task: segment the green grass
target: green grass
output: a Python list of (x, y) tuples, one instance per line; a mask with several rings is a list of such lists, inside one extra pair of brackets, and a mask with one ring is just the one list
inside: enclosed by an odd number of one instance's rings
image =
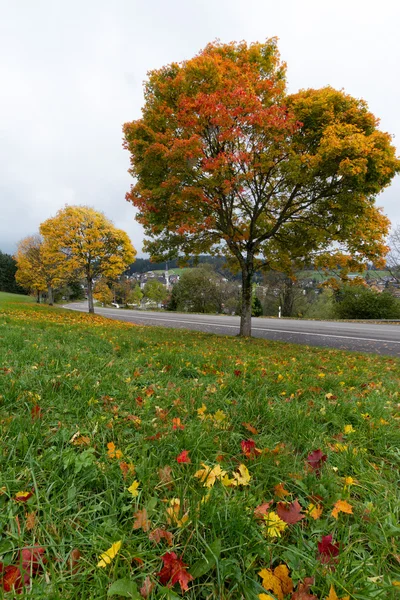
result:
[(0, 306), (9, 303), (30, 303), (35, 302), (35, 298), (32, 296), (23, 295), (3, 292), (0, 292)]
[[(399, 361), (393, 358), (226, 337), (157, 328), (137, 327), (58, 309), (14, 302), (2, 294), (0, 298), (0, 563), (18, 565), (19, 550), (37, 544), (45, 549), (46, 562), (23, 593), (29, 598), (64, 599), (104, 599), (112, 583), (126, 578), (139, 589), (147, 576), (155, 585), (151, 600), (182, 597), (178, 584), (169, 589), (160, 583), (161, 555), (173, 550), (196, 576), (183, 595), (189, 599), (256, 600), (262, 592), (260, 570), (286, 564), (295, 587), (306, 577), (315, 577), (312, 594), (324, 600), (333, 584), (339, 598), (346, 596), (359, 600), (396, 598), (394, 582), (400, 580), (397, 540), (399, 535)], [(263, 502), (275, 500), (270, 510), (276, 512), (275, 486), (282, 483), (289, 494), (284, 500), (298, 500), (305, 515), (311, 501), (322, 506), (322, 516), (316, 521), (309, 514), (298, 523), (286, 526), (280, 538), (265, 536), (266, 526), (254, 518), (254, 509)], [(218, 465), (231, 475), (243, 463), (251, 475), (248, 486), (226, 487), (218, 480), (209, 490), (194, 476), (201, 464)], [(327, 566), (318, 559), (317, 542), (330, 533), (340, 545), (339, 556)], [(306, 466), (307, 455), (318, 448), (328, 456), (319, 476)], [(99, 555), (121, 539), (121, 550), (106, 568), (97, 567)], [(162, 527), (173, 534), (173, 546), (149, 541), (149, 532)], [(243, 456), (241, 442), (251, 437), (262, 452), (253, 459)], [(147, 508), (150, 530), (133, 529), (135, 512)], [(331, 515), (333, 506), (340, 498), (352, 506), (352, 514)], [(180, 525), (165, 512), (175, 498), (181, 502)], [(192, 463), (180, 465), (175, 458), (187, 449)], [(15, 495), (22, 491), (34, 492), (27, 502), (18, 502)], [(160, 479), (160, 469), (171, 466), (171, 482)], [(124, 475), (120, 462), (134, 465), (135, 472)], [(127, 489), (135, 480), (140, 483), (136, 498)], [(71, 569), (71, 552), (79, 549), (80, 559)], [(124, 456), (109, 456), (111, 441)], [(345, 487), (344, 477), (352, 477), (357, 483)], [(258, 430), (250, 434), (246, 423)]]

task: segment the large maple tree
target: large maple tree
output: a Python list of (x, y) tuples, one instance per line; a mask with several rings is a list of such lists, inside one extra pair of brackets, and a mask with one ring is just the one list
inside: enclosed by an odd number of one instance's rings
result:
[(138, 218), (150, 239), (145, 246), (154, 258), (195, 255), (206, 252), (222, 254), (235, 261), (242, 274), (241, 335), (251, 335), (251, 312), (252, 278), (254, 271), (263, 268), (291, 272), (294, 267), (307, 261), (327, 267), (340, 265), (343, 274), (360, 269), (366, 261), (378, 262), (387, 250), (384, 241), (390, 222), (375, 205), (376, 196), (391, 180), (400, 167), (390, 135), (379, 130), (377, 120), (363, 101), (330, 87), (287, 94), (284, 62), (280, 60), (276, 39), (272, 38), (263, 43), (212, 43), (192, 59), (150, 72), (145, 87), (145, 102), (141, 118), (124, 125), (124, 144), (131, 154), (131, 173), (136, 180), (126, 198), (138, 209)]

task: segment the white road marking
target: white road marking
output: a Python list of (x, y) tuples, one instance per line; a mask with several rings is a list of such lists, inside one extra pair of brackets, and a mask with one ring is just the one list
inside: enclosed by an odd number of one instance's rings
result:
[[(348, 340), (366, 341), (382, 343), (400, 344), (400, 341), (370, 338), (356, 337), (343, 335), (318, 333), (279, 329), (256, 327), (258, 326), (252, 326), (252, 330), (281, 333), (300, 335), (338, 338)], [(168, 319), (150, 316), (132, 315), (132, 319), (140, 319), (164, 322), (175, 322), (182, 325), (186, 324), (193, 324), (224, 328), (232, 328), (239, 329), (239, 325), (220, 324), (209, 322), (194, 321), (173, 319)], [(101, 316), (105, 316), (108, 314), (112, 314), (121, 316), (121, 312), (111, 310)], [(80, 311), (80, 309), (72, 308), (74, 310)], [(68, 308), (66, 305), (64, 308)], [(98, 312), (96, 314), (102, 314)]]

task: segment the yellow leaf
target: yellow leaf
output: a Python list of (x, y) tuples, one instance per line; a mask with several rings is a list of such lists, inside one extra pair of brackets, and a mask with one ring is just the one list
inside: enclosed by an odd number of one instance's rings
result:
[(203, 403), (200, 409), (199, 407), (197, 410), (198, 417), (201, 419), (204, 419), (205, 413), (207, 410), (207, 408), (205, 404)]
[(233, 472), (233, 476), (236, 481), (237, 481), (237, 485), (249, 485), (249, 483), (251, 479), (251, 477), (247, 468), (244, 464), (240, 464), (237, 470), (239, 472)]
[(265, 524), (263, 532), (266, 537), (274, 538), (275, 537), (280, 537), (287, 526), (286, 522), (284, 522), (274, 511), (268, 511), (263, 517)]
[(339, 598), (336, 593), (334, 589), (333, 585), (331, 585), (330, 590), (330, 592), (326, 599), (327, 600), (346, 600), (350, 600), (350, 596), (346, 595), (348, 596), (343, 597), (340, 599)]
[(173, 498), (170, 502), (170, 506), (166, 510), (168, 517), (167, 522), (178, 527), (182, 527), (188, 520), (189, 516), (188, 512), (187, 512), (181, 516), (181, 503), (179, 498)]
[(343, 500), (338, 500), (335, 504), (331, 514), (336, 520), (338, 518), (338, 514), (341, 512), (349, 514), (353, 514), (352, 507), (347, 501)]
[[(288, 568), (283, 564), (276, 567), (273, 571), (270, 569), (263, 569), (258, 573), (262, 579), (262, 585), (266, 590), (271, 591), (277, 596), (278, 600), (284, 600), (285, 596), (293, 591), (293, 584), (289, 574)], [(269, 597), (265, 595), (267, 599)]]
[(344, 432), (345, 434), (349, 434), (355, 432), (355, 430), (351, 424), (349, 425), (345, 425), (344, 428)]
[(112, 545), (106, 552), (100, 555), (100, 560), (97, 565), (97, 567), (106, 567), (106, 565), (110, 563), (113, 558), (117, 555), (121, 547), (122, 543), (122, 541), (118, 541), (113, 544)]
[(139, 492), (138, 493), (138, 488), (140, 484), (136, 479), (131, 485), (127, 488), (133, 497), (137, 497)]
[(227, 473), (221, 469), (220, 464), (213, 467), (210, 467), (203, 463), (202, 462), (203, 469), (198, 470), (194, 475), (194, 477), (199, 478), (204, 487), (209, 487), (207, 488), (213, 487), (217, 479), (221, 480)]
[(274, 600), (274, 599), (271, 595), (262, 593), (258, 595), (259, 600)]

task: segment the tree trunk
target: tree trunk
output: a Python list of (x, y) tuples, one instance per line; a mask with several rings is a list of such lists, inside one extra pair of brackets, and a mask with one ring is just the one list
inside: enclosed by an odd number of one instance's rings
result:
[(93, 283), (91, 277), (87, 277), (87, 291), (88, 299), (89, 313), (94, 313), (93, 293)]
[(48, 305), (53, 306), (54, 302), (53, 294), (53, 290), (51, 286), (48, 286)]
[(40, 292), (38, 289), (37, 294), (36, 301), (39, 305), (40, 303)]
[(241, 309), (240, 332), (240, 336), (247, 337), (251, 337), (251, 324), (252, 302), (252, 278), (253, 272), (251, 268), (250, 269), (247, 264), (242, 270), (242, 304)]

